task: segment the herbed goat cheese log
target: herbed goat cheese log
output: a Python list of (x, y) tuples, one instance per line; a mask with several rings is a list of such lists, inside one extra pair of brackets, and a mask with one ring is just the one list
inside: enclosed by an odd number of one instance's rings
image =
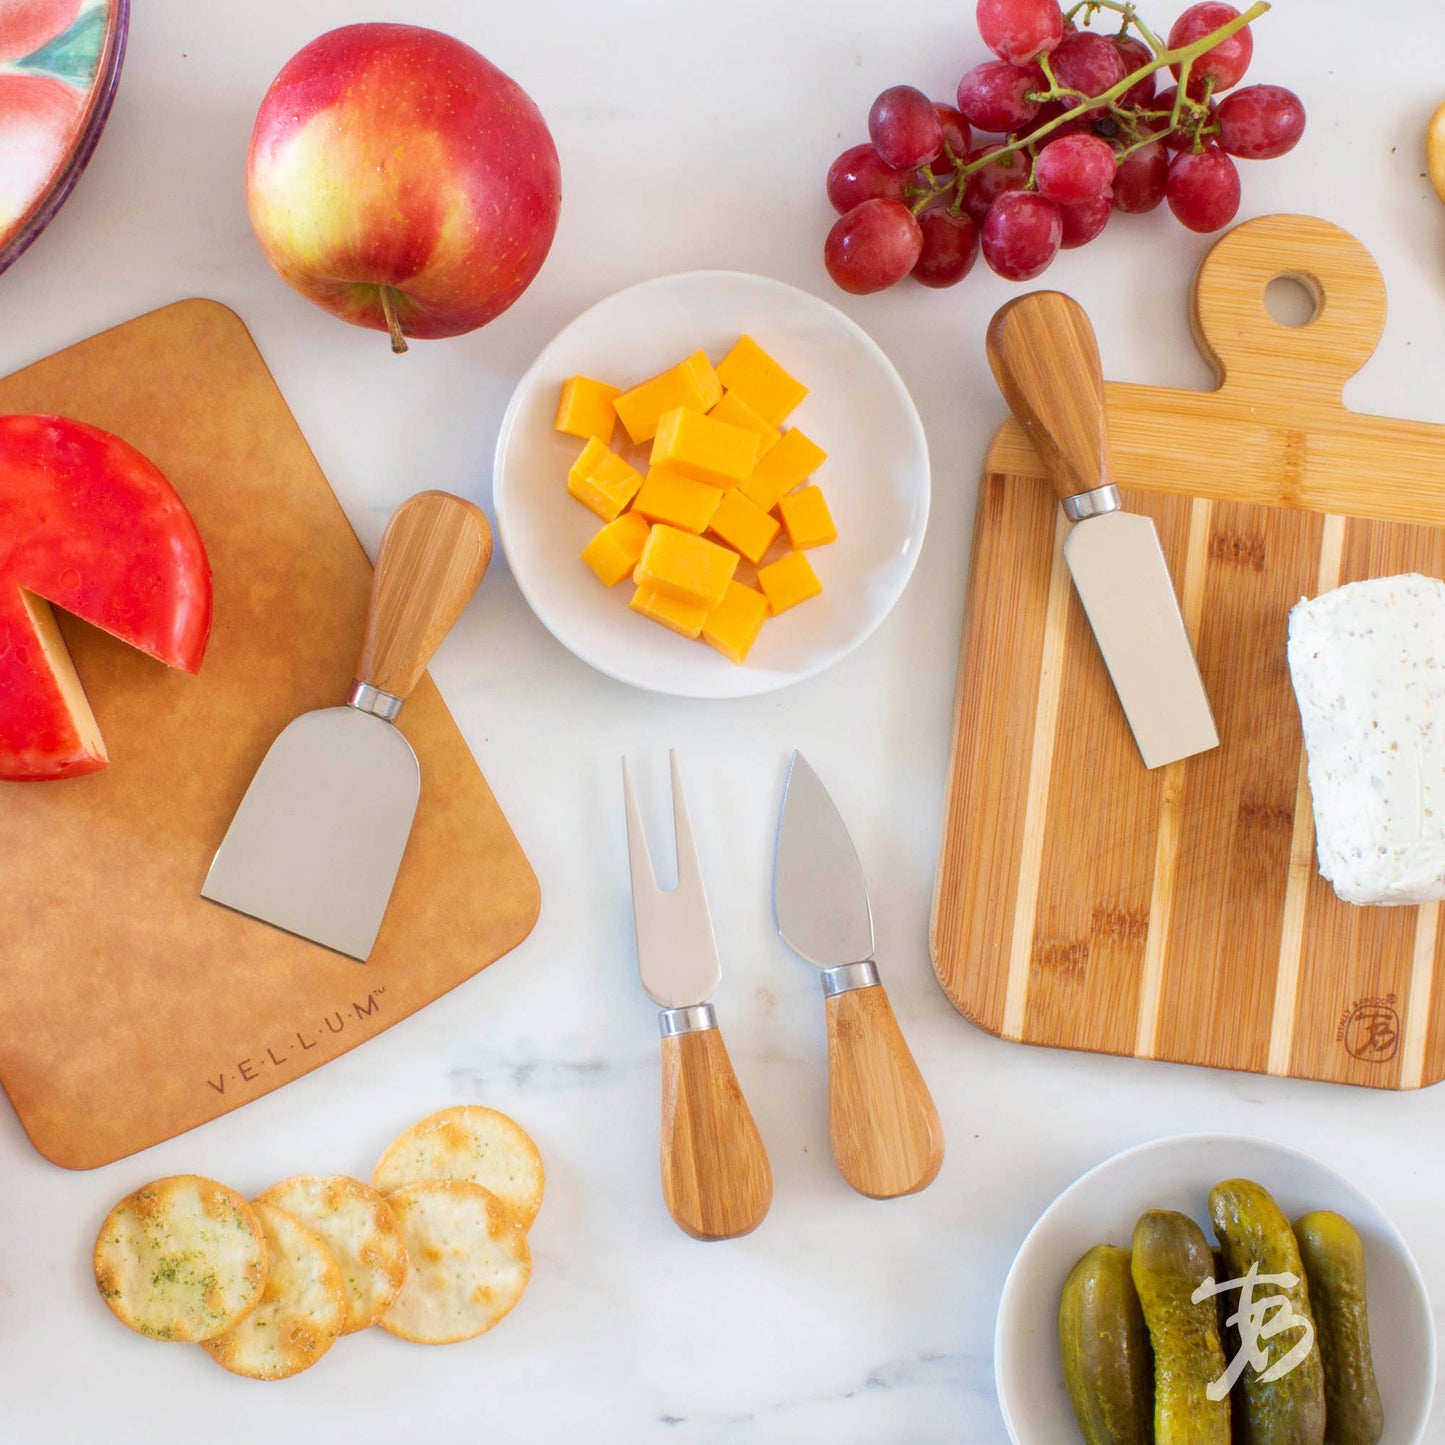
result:
[(1414, 573), (1351, 583), (1295, 605), (1289, 616), (1288, 660), (1306, 741), (1319, 870), (1343, 900), (1357, 904), (1407, 905), (1445, 899), (1445, 582)]

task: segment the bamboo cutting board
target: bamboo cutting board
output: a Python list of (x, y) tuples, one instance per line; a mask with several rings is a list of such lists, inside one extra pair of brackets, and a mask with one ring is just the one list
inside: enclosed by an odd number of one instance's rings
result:
[[(230, 1111), (351, 1049), (484, 968), (527, 936), (539, 911), (536, 879), (433, 683), (424, 677), (399, 719), (421, 762), (421, 803), (373, 956), (364, 965), (200, 899), (199, 888), (236, 806), (273, 737), (300, 711), (344, 702), (362, 633), (372, 572), (365, 555), (242, 322), (222, 305), (201, 300), (178, 303), (93, 338), (0, 381), (0, 412), (59, 412), (115, 432), (156, 462), (188, 505), (207, 546), (214, 577), (214, 632), (199, 676), (183, 676), (70, 617), (61, 624), (110, 751), (108, 770), (57, 783), (0, 783), (0, 1079), (34, 1145), (50, 1160), (73, 1169), (99, 1166)], [(423, 483), (399, 478), (396, 501)]]
[[(1445, 948), (1440, 906), (1366, 909), (1341, 903), (1317, 873), (1303, 741), (1286, 662), (1287, 612), (1297, 600), (1355, 579), (1413, 571), (1445, 578), (1445, 427), (1358, 415), (1343, 408), (1341, 389), (1372, 353), (1384, 328), (1385, 291), (1378, 267), (1356, 239), (1322, 220), (1281, 215), (1244, 223), (1218, 242), (1199, 267), (1190, 302), (1196, 336), (1220, 381), (1212, 394), (1108, 383), (1106, 392), (1114, 465), (1126, 507), (1154, 517), (1222, 735), (1220, 748), (1149, 773), (1143, 767), (1061, 555), (1065, 524), (1041, 463), (1013, 420), (993, 437), (981, 478), (932, 930), (935, 971), (955, 1006), (975, 1023), (1010, 1040), (1397, 1089), (1437, 1082), (1445, 1073), (1445, 989), (1434, 988)], [(1281, 274), (1302, 280), (1318, 299), (1314, 319), (1298, 329), (1275, 323), (1264, 307), (1265, 286)]]

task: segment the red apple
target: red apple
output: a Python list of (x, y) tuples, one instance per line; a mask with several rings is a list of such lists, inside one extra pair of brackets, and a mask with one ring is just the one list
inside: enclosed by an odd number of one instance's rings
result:
[(253, 130), (246, 172), (250, 218), (266, 255), (283, 279), (313, 302), (353, 324), (391, 332), (394, 350), (406, 350), (403, 337), (432, 338), (458, 335), (486, 324), (512, 304), (534, 278), (550, 247), (560, 206), (560, 169), (554, 143), (539, 110), (520, 87), (469, 46), (437, 31), (406, 25), (368, 22), (331, 31), (306, 46), (282, 69), (263, 100)]
[(78, 776), (107, 766), (106, 749), (48, 604), (53, 603), (171, 666), (193, 673), (199, 669), (210, 632), (212, 601), (210, 569), (203, 543), (185, 506), (155, 465), (119, 438), (79, 422), (52, 416), (0, 415), (0, 779), (29, 781)]

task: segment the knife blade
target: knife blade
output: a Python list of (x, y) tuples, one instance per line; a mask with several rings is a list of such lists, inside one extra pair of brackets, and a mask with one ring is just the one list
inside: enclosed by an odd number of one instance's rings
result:
[(862, 866), (840, 814), (817, 775), (800, 752), (795, 752), (789, 771), (779, 823), (774, 887), (777, 928), (784, 941), (808, 962), (825, 969), (873, 959), (875, 944), (871, 907)]
[(775, 915), (779, 934), (794, 951), (821, 970), (828, 1036), (830, 1133), (835, 1161), (848, 1184), (869, 1197), (888, 1198), (921, 1190), (936, 1177), (944, 1155), (942, 1130), (934, 1103), (903, 1037), (877, 971), (871, 908), (863, 870), (843, 819), (819, 777), (801, 753), (795, 751), (785, 788), (778, 828), (774, 884)]
[(1217, 747), (1220, 738), (1154, 524), (1150, 518), (1124, 511), (1112, 475), (1100, 360), (1093, 330), (1081, 306), (1060, 292), (1040, 291), (1017, 298), (997, 311), (987, 331), (987, 353), (997, 384), (1044, 463), (1071, 526), (1063, 546), (1067, 565), (1146, 767), (1150, 769)]
[(401, 505), (388, 522), (378, 553), (365, 632), (348, 705), (311, 711), (292, 721), (269, 747), (215, 855), (201, 891), (205, 898), (364, 962), (380, 928), (410, 832), (419, 796), (420, 770), (414, 751), (393, 723), (435, 650), (473, 594), (490, 560), (491, 538), (485, 515), (475, 505), (443, 492), (421, 492)]

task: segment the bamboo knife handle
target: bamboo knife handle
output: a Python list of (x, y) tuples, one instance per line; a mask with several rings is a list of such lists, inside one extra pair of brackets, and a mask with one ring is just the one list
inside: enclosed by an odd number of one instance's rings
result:
[(354, 676), (359, 681), (399, 699), (410, 695), (434, 653), (474, 593), (491, 559), (492, 535), (485, 514), (473, 504), (446, 492), (425, 490), (402, 504), (387, 523), (376, 561), (366, 628)]
[(919, 1191), (932, 1182), (941, 1167), (944, 1148), (942, 1128), (933, 1100), (902, 1034), (882, 984), (874, 983), (826, 996), (830, 1096), (829, 1111), (833, 1156), (842, 1175), (855, 1190), (872, 1198), (890, 1198)]
[(1094, 333), (1085, 311), (1071, 298), (1055, 291), (1030, 292), (1004, 305), (992, 318), (987, 332), (986, 349), (992, 371), (1006, 401), (1039, 454), (1061, 501), (1112, 483), (1101, 365)]
[(751, 1113), (741, 1091), (720, 1031), (714, 1026), (662, 1037), (662, 1070), (661, 1182), (664, 1201), (673, 1219), (684, 1232), (699, 1240), (721, 1240), (749, 1233), (763, 1221), (772, 1200), (772, 1177), (769, 1162)]

